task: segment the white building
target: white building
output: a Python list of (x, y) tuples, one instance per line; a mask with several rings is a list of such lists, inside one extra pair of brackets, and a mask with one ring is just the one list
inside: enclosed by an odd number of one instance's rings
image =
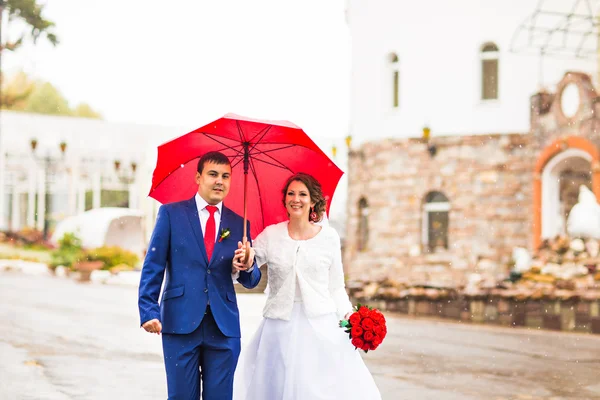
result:
[[(183, 129), (127, 124), (111, 123), (100, 120), (12, 112), (3, 110), (0, 114), (0, 136), (2, 152), (0, 156), (0, 186), (3, 194), (0, 198), (0, 229), (17, 231), (24, 228), (43, 229), (47, 198), (50, 202), (49, 218), (53, 223), (89, 209), (104, 206), (123, 206), (142, 210), (146, 215), (148, 226), (152, 226), (158, 203), (147, 196), (156, 159), (157, 146), (187, 132)], [(64, 153), (61, 149), (62, 142), (64, 146)]]
[[(418, 1), (396, 0), (348, 0), (346, 11), (352, 46), (351, 114), (350, 131), (355, 143), (385, 137), (420, 137), (424, 126), (430, 127), (432, 135), (454, 135), (529, 132), (529, 97), (546, 85), (558, 83), (566, 71), (581, 71), (597, 76), (595, 58), (579, 60), (567, 54), (561, 59), (539, 56), (539, 45), (547, 43), (549, 48), (564, 45), (573, 53), (580, 47), (595, 50), (598, 31), (593, 27), (599, 1), (567, 0), (540, 1), (536, 0), (422, 0)], [(532, 25), (537, 28), (532, 46), (528, 46), (529, 30), (518, 28)], [(541, 31), (546, 29), (559, 28), (551, 37)], [(596, 8), (591, 14), (587, 8), (588, 3)], [(570, 20), (564, 15), (572, 11), (574, 15)], [(575, 34), (582, 31), (591, 33), (587, 36)], [(544, 12), (533, 15), (536, 9)], [(516, 53), (510, 50), (529, 50)]]

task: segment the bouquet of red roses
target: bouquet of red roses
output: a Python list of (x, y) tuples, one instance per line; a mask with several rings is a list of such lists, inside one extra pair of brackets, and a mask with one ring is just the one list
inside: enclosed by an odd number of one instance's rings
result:
[(374, 350), (381, 344), (387, 333), (386, 321), (384, 316), (379, 310), (359, 304), (354, 307), (354, 312), (349, 316), (348, 320), (340, 320), (340, 327), (345, 329), (345, 332), (349, 334), (349, 338), (356, 349), (361, 349), (366, 352), (370, 350)]

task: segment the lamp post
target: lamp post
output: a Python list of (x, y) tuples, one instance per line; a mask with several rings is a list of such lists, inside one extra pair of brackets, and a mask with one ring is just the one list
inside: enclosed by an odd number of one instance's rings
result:
[(433, 144), (430, 143), (430, 138), (431, 130), (428, 126), (424, 126), (422, 129), (422, 137), (423, 141), (427, 144), (427, 150), (432, 158), (433, 157), (435, 156), (437, 152), (437, 147)]
[[(56, 163), (60, 159), (52, 158), (49, 151), (45, 156), (37, 156), (36, 151), (38, 141), (33, 137), (30, 142), (31, 151), (34, 158), (38, 164), (42, 164), (44, 167), (44, 214), (43, 237), (46, 242), (48, 238), (50, 219), (50, 195), (49, 172), (52, 165)], [(67, 143), (63, 141), (58, 145), (61, 153), (60, 160), (64, 160), (65, 153), (67, 148)]]
[(137, 168), (137, 164), (134, 160), (130, 164), (130, 171), (121, 169), (121, 161), (115, 158), (114, 165), (115, 173), (118, 179), (121, 183), (128, 184), (132, 184), (135, 179), (135, 173)]
[[(136, 178), (137, 162), (133, 161), (130, 162), (129, 168), (122, 166), (121, 160), (114, 160), (114, 164), (115, 172), (116, 177), (121, 184), (127, 187), (127, 207), (132, 208), (137, 207), (136, 190), (135, 191), (136, 183)], [(124, 201), (120, 201), (119, 206), (123, 206), (125, 203)]]

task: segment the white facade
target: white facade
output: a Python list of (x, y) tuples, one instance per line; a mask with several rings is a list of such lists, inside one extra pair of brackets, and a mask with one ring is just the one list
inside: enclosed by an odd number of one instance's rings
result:
[[(152, 228), (158, 204), (155, 200), (147, 197), (151, 184), (151, 179), (156, 160), (157, 146), (187, 132), (183, 129), (129, 124), (111, 123), (99, 120), (12, 112), (3, 110), (0, 114), (0, 216), (0, 229), (17, 231), (24, 228), (43, 229), (46, 204), (46, 190), (51, 194), (50, 219), (56, 222), (85, 211), (85, 196), (91, 194), (93, 208), (101, 208), (101, 190), (112, 190), (128, 192), (128, 207), (141, 210), (146, 215), (147, 227)], [(36, 149), (32, 152), (31, 142), (34, 138), (37, 142)], [(60, 142), (67, 144), (64, 154), (60, 150)], [(119, 169), (114, 168), (116, 159), (121, 163)], [(135, 173), (132, 167), (132, 163), (136, 164)], [(51, 162), (46, 162), (48, 156)]]
[[(482, 0), (422, 0), (418, 1), (398, 0), (348, 0), (346, 13), (352, 44), (352, 64), (350, 130), (355, 143), (386, 137), (421, 137), (423, 126), (430, 126), (432, 138), (437, 135), (505, 133), (520, 133), (529, 131), (530, 96), (543, 87), (551, 90), (567, 71), (580, 71), (596, 77), (596, 60), (554, 59), (545, 57), (541, 63), (539, 56), (511, 52), (511, 43), (519, 25), (536, 10), (539, 0), (506, 0), (502, 1)], [(498, 100), (482, 100), (482, 47), (490, 42), (498, 46)], [(398, 70), (398, 107), (393, 106), (394, 70)], [(573, 6), (572, 1), (566, 0), (552, 5), (567, 11)], [(393, 63), (393, 54), (397, 55), (398, 62)]]

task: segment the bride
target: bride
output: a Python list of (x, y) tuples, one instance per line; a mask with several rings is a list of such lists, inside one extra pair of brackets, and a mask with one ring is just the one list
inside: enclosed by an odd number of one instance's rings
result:
[(258, 265), (268, 264), (268, 296), (263, 312), (264, 318), (255, 335), (241, 355), (234, 379), (234, 400), (319, 400), (323, 399), (368, 400), (381, 400), (380, 392), (360, 355), (351, 344), (347, 334), (338, 326), (339, 320), (350, 315), (352, 307), (345, 289), (339, 236), (332, 227), (319, 225), (327, 206), (319, 182), (309, 174), (296, 174), (289, 178), (283, 192), (283, 202), (290, 220), (269, 226), (254, 240), (253, 247)]

